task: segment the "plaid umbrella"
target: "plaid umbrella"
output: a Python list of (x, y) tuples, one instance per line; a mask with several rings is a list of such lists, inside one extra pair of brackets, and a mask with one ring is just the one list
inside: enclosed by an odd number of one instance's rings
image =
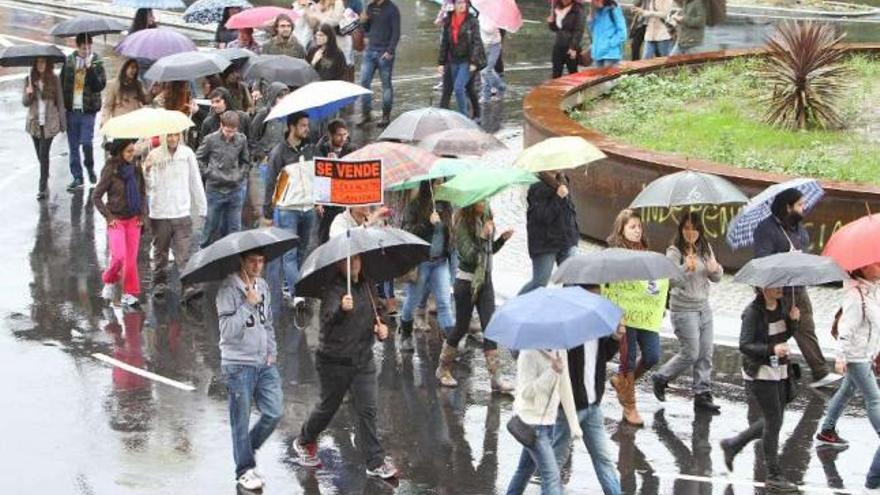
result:
[(780, 193), (790, 188), (796, 188), (802, 193), (805, 203), (805, 211), (811, 210), (824, 195), (824, 191), (819, 184), (817, 180), (808, 178), (799, 178), (782, 183), (772, 185), (751, 199), (732, 220), (728, 227), (726, 239), (729, 246), (736, 250), (754, 244), (754, 232), (758, 224), (772, 214), (770, 208), (774, 198)]
[(346, 155), (346, 159), (356, 160), (381, 158), (383, 162), (383, 181), (386, 188), (404, 181), (414, 176), (428, 173), (432, 165), (439, 157), (419, 148), (404, 144), (392, 142), (376, 142)]
[(254, 6), (246, 0), (198, 0), (189, 6), (183, 14), (184, 21), (188, 23), (207, 24), (219, 23), (222, 19), (223, 12), (225, 8), (235, 7), (243, 9), (248, 9)]

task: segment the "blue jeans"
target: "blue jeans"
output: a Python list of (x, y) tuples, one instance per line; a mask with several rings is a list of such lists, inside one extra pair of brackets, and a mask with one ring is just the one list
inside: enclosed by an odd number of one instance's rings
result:
[(602, 59), (594, 61), (593, 66), (599, 68), (613, 67), (618, 65), (620, 61), (619, 59)]
[(299, 278), (301, 264), (309, 252), (309, 242), (317, 222), (317, 215), (315, 209), (306, 210), (308, 211), (276, 209), (277, 227), (292, 232), (300, 238), (299, 246), (287, 251), (282, 258), (282, 265), (283, 277), (287, 282), (291, 295), (295, 295), (295, 285)]
[(227, 192), (223, 192), (210, 189), (206, 191), (207, 205), (207, 216), (203, 231), (201, 247), (207, 247), (214, 240), (219, 239), (231, 233), (239, 232), (241, 228), (241, 222), (243, 199), (240, 188)]
[(524, 286), (520, 289), (519, 294), (524, 294), (540, 287), (546, 286), (551, 276), (554, 264), (560, 265), (568, 258), (576, 254), (576, 247), (572, 247), (555, 252), (541, 254), (531, 258), (532, 262), (533, 275), (531, 280)]
[[(864, 398), (866, 412), (872, 427), (880, 437), (880, 390), (874, 375), (871, 362), (858, 362), (856, 363), (848, 363), (846, 377), (829, 404), (829, 415), (833, 414), (831, 409), (836, 409), (836, 415), (840, 416), (840, 411), (858, 390)], [(872, 463), (867, 475), (865, 487), (874, 489), (880, 487), (880, 448), (879, 446), (874, 455)]]
[(438, 323), (445, 332), (451, 330), (455, 324), (451, 301), (450, 284), (449, 261), (445, 258), (441, 260), (422, 262), (418, 268), (418, 277), (416, 282), (408, 285), (408, 289), (401, 316), (401, 321), (410, 322), (414, 319), (413, 312), (429, 289), (433, 294), (436, 302)]
[(531, 447), (523, 447), (518, 466), (508, 486), (507, 495), (521, 495), (527, 486), (532, 475), (536, 468), (539, 470), (541, 481), (541, 495), (562, 495), (563, 491), (560, 476), (560, 469), (557, 463), (553, 448), (552, 441), (554, 434), (554, 427), (550, 425), (535, 425), (537, 436), (536, 443)]
[[(254, 454), (271, 434), (279, 423), (283, 410), (283, 396), (280, 376), (275, 366), (223, 365), (222, 371), (227, 387), (234, 460), (236, 465), (236, 477), (241, 476), (246, 470), (256, 467)], [(251, 403), (255, 403), (261, 414), (256, 424), (250, 429)]]
[(827, 406), (826, 414), (821, 427), (822, 431), (835, 429), (837, 422), (842, 414), (844, 409), (855, 395), (856, 390), (854, 385), (850, 379), (848, 372), (840, 382), (837, 390), (829, 402)]
[(487, 65), (481, 72), (482, 85), (481, 92), (482, 99), (489, 99), (491, 95), (491, 90), (495, 89), (500, 97), (507, 89), (506, 83), (495, 70), (495, 66), (502, 52), (502, 47), (501, 43), (493, 43), (495, 44), (486, 45), (485, 49), (487, 57)]
[(466, 87), (470, 78), (470, 71), (469, 62), (463, 62), (461, 63), (452, 63), (448, 66), (451, 71), (451, 76), (453, 83), (453, 89), (456, 99), (458, 112), (464, 115), (468, 116), (468, 96), (466, 91)]
[[(75, 180), (83, 181), (83, 172), (82, 170), (83, 164), (88, 171), (94, 171), (93, 143), (95, 122), (96, 115), (93, 113), (66, 111), (67, 125), (67, 137), (69, 149), (69, 166), (71, 174)], [(80, 147), (82, 147), (82, 162), (80, 155)]]
[[(392, 74), (394, 59), (387, 59), (383, 58), (383, 52), (376, 51), (367, 49), (364, 53), (361, 69), (361, 74), (360, 85), (370, 91), (375, 71), (378, 69), (380, 77), (383, 93), (382, 92), (383, 113), (390, 114), (393, 102)], [(372, 93), (364, 95), (362, 102), (362, 113), (366, 115), (372, 110)]]
[(665, 57), (669, 55), (673, 45), (673, 39), (668, 40), (654, 41), (645, 41), (646, 46), (645, 50), (644, 59), (650, 59), (656, 57)]
[[(583, 442), (591, 458), (595, 472), (605, 495), (621, 495), (621, 488), (615, 461), (612, 457), (610, 447), (610, 438), (604, 428), (604, 419), (601, 404), (597, 403), (577, 411), (578, 420), (583, 432)], [(571, 442), (570, 429), (564, 413), (561, 408), (558, 413), (554, 433), (553, 446), (558, 465), (562, 466), (571, 453), (570, 447)]]
[(635, 371), (637, 366), (637, 348), (641, 350), (641, 359), (639, 365), (645, 370), (649, 370), (659, 361), (660, 355), (660, 340), (658, 332), (634, 328), (632, 327), (626, 327), (626, 344), (620, 357), (622, 373)]

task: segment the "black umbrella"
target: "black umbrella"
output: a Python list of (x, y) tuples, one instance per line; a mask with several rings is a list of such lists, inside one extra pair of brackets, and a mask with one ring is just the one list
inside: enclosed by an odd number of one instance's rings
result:
[(371, 281), (391, 280), (403, 275), (419, 263), (428, 259), (429, 244), (418, 237), (402, 230), (391, 228), (355, 228), (349, 230), (347, 234), (338, 235), (313, 251), (303, 263), (300, 278), (296, 285), (296, 294), (307, 297), (320, 297), (325, 286), (337, 276), (337, 263), (353, 255), (360, 255), (362, 259), (362, 274)]
[(258, 248), (263, 250), (267, 261), (278, 257), (296, 246), (299, 241), (297, 236), (288, 231), (273, 227), (269, 227), (230, 234), (215, 242), (206, 248), (200, 250), (191, 257), (181, 275), (181, 281), (186, 284), (192, 284), (221, 279), (230, 273), (238, 271), (240, 267), (240, 254)]
[(280, 82), (293, 87), (301, 87), (311, 82), (320, 80), (319, 76), (312, 66), (304, 60), (284, 55), (260, 55), (250, 59), (244, 70), (244, 78), (250, 81), (263, 80), (273, 82)]
[(128, 29), (125, 25), (114, 19), (89, 15), (83, 15), (68, 20), (55, 25), (50, 32), (51, 35), (61, 37), (71, 37), (85, 33), (93, 36), (114, 33), (119, 33)]
[(217, 53), (192, 51), (179, 53), (162, 57), (151, 66), (144, 75), (145, 79), (155, 82), (178, 81), (191, 81), (204, 76), (221, 73), (230, 65), (230, 61)]
[(741, 283), (763, 288), (770, 288), (808, 286), (842, 281), (849, 278), (845, 272), (832, 258), (828, 257), (796, 252), (785, 252), (751, 260), (736, 273), (734, 280)]
[(650, 251), (640, 251), (617, 248), (610, 248), (604, 250), (571, 257), (561, 264), (551, 278), (551, 283), (562, 284), (601, 284), (624, 281), (654, 280), (679, 277), (682, 273), (679, 267), (664, 255)]
[(29, 44), (27, 45), (18, 45), (5, 48), (0, 53), (0, 66), (9, 67), (31, 67), (38, 58), (44, 58), (51, 64), (65, 61), (65, 55), (60, 49), (53, 45), (45, 45)]

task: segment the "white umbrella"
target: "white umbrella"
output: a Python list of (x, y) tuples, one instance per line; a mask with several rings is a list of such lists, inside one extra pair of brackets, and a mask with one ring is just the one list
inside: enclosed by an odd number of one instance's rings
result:
[(343, 107), (355, 101), (358, 97), (370, 93), (370, 91), (358, 85), (345, 81), (334, 80), (313, 82), (293, 91), (276, 104), (266, 118), (268, 120), (279, 118), (298, 112), (307, 112), (312, 119), (321, 119), (334, 114)]

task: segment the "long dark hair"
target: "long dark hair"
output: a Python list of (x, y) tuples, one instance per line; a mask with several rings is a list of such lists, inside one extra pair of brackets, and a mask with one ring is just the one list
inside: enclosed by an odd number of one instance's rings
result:
[[(59, 83), (58, 78), (54, 73), (52, 64), (46, 59), (45, 69), (41, 75), (36, 68), (37, 62), (35, 61), (32, 66), (29, 75), (29, 79), (35, 90), (40, 92), (40, 98), (45, 101), (54, 101), (58, 90)], [(39, 89), (35, 83), (42, 82), (42, 90)]]
[(219, 24), (219, 26), (225, 28), (226, 23), (228, 20), (232, 15), (231, 10), (237, 7), (232, 7), (226, 6), (228, 7), (224, 7), (222, 14), (221, 20)]
[(317, 31), (324, 34), (327, 38), (327, 42), (324, 49), (324, 57), (337, 57), (343, 54), (342, 53), (338, 46), (334, 28), (328, 24), (322, 23)]
[(687, 223), (690, 223), (695, 230), (700, 234), (694, 246), (697, 255), (704, 259), (708, 259), (711, 255), (711, 249), (705, 237), (705, 231), (699, 215), (695, 211), (690, 211), (684, 215), (680, 221), (672, 244), (677, 248), (682, 255), (682, 260), (688, 251), (688, 244), (683, 235), (683, 230)]
[(140, 70), (136, 60), (134, 59), (127, 59), (120, 68), (117, 78), (119, 92), (120, 96), (124, 93), (134, 93), (141, 103), (145, 103), (147, 100), (144, 89), (139, 80), (137, 75), (133, 78), (128, 78), (126, 74), (129, 67), (133, 65), (138, 69), (138, 75)]
[(138, 8), (131, 25), (127, 34), (132, 34), (141, 30), (153, 28), (157, 27), (156, 21), (150, 22), (148, 18), (152, 13), (152, 8)]

